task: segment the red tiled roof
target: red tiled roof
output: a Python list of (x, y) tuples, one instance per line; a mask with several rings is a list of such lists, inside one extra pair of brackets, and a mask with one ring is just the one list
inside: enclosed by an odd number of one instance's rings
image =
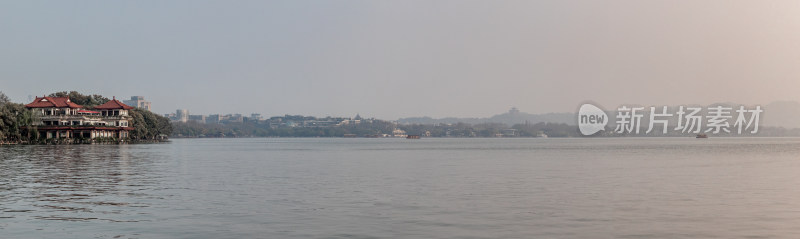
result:
[(83, 106), (74, 103), (70, 101), (68, 97), (36, 97), (36, 99), (31, 103), (25, 105), (26, 108), (83, 108)]
[(113, 109), (133, 109), (134, 107), (129, 106), (115, 99), (113, 99), (101, 105), (94, 107), (94, 109), (106, 110)]

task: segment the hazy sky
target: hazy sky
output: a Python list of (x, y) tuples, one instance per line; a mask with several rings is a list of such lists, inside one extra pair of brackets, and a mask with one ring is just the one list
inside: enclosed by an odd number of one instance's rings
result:
[(800, 100), (800, 1), (355, 1), (0, 1), (0, 89), (18, 103), (27, 101), (29, 95), (41, 95), (55, 91), (74, 90), (124, 98), (138, 94), (153, 102), (154, 112), (163, 113), (186, 107), (193, 114), (231, 113), (296, 114), (323, 116), (368, 116), (389, 119), (412, 116), (435, 116), (483, 117), (506, 111), (511, 105), (532, 113), (573, 111), (586, 99), (610, 108), (627, 103), (650, 105), (704, 104), (727, 101), (749, 104), (764, 104), (776, 100)]

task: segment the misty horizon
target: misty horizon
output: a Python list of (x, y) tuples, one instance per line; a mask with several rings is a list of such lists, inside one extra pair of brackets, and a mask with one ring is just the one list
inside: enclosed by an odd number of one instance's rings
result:
[[(517, 114), (536, 117), (541, 116), (556, 115), (555, 119), (551, 118), (548, 120), (534, 120), (533, 123), (542, 122), (575, 124), (576, 118), (573, 118), (578, 111), (552, 112), (536, 113), (517, 108), (512, 106), (504, 112), (497, 112), (486, 115), (478, 116), (450, 116), (434, 117), (426, 115), (406, 115), (392, 119), (382, 118), (364, 114), (358, 113), (354, 115), (333, 115), (329, 114), (325, 115), (303, 114), (274, 113), (254, 112), (220, 112), (204, 114), (195, 112), (190, 109), (177, 109), (171, 112), (153, 112), (162, 115), (174, 115), (176, 111), (187, 110), (190, 115), (235, 115), (237, 114), (245, 116), (252, 114), (257, 114), (267, 118), (276, 116), (293, 115), (319, 117), (337, 117), (352, 118), (357, 115), (361, 117), (395, 121), (403, 123), (438, 122), (437, 123), (445, 122), (450, 123), (462, 122), (467, 123), (486, 122), (503, 123), (511, 125), (518, 123), (525, 122), (525, 120), (511, 123), (491, 120), (491, 119), (499, 116), (512, 114), (511, 111), (517, 111)], [(728, 101), (730, 102), (717, 102), (705, 105), (697, 104), (665, 105), (623, 104), (617, 107), (644, 107), (646, 115), (649, 111), (649, 107), (659, 107), (666, 106), (670, 108), (670, 112), (674, 112), (678, 106), (693, 107), (707, 107), (719, 105), (736, 106), (762, 106), (769, 109), (776, 108), (775, 113), (780, 117), (771, 117), (766, 126), (777, 126), (791, 128), (800, 128), (800, 123), (795, 123), (796, 119), (800, 119), (800, 102), (794, 101), (774, 101), (767, 104), (743, 104)], [(610, 113), (616, 113), (617, 106), (614, 107), (603, 107), (603, 110)], [(37, 96), (30, 95), (29, 100), (22, 102), (17, 102), (25, 104), (37, 97), (43, 97), (47, 95)], [(129, 99), (112, 96), (109, 99), (115, 98), (121, 101)], [(768, 111), (765, 115), (769, 116), (772, 111)], [(602, 107), (599, 103), (598, 106)]]
[(762, 105), (777, 101), (800, 101), (797, 64), (800, 50), (797, 46), (800, 4), (792, 1), (776, 1), (769, 5), (743, 1), (674, 2), (670, 1), (564, 1), (554, 2), (412, 1), (260, 2), (171, 1), (135, 4), (123, 2), (25, 2), (4, 2), (0, 8), (0, 29), (6, 37), (0, 39), (1, 89), (14, 101), (27, 103), (28, 97), (70, 90), (125, 99), (137, 94), (152, 102), (154, 112), (167, 113), (186, 108), (194, 114), (260, 113), (265, 115), (368, 116), (387, 119), (418, 116), (441, 117), (485, 117), (516, 107), (530, 113), (571, 112), (588, 99), (608, 107), (632, 103), (646, 105), (712, 104), (718, 102), (738, 102), (750, 105)]

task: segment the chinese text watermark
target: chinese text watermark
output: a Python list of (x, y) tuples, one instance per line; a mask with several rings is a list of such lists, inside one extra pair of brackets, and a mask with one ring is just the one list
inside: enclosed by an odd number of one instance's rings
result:
[[(759, 129), (760, 114), (764, 112), (761, 106), (747, 107), (743, 106), (733, 107), (724, 106), (694, 107), (680, 106), (671, 109), (667, 106), (657, 107), (636, 107), (622, 106), (616, 109), (614, 133), (623, 134), (638, 134), (642, 133), (647, 134), (659, 129), (662, 134), (666, 134), (670, 131), (682, 133), (703, 134), (707, 133), (716, 134), (722, 133), (751, 134), (756, 134)], [(610, 121), (605, 113), (598, 107), (591, 104), (583, 104), (579, 110), (578, 119), (579, 130), (584, 135), (591, 135), (603, 130)]]

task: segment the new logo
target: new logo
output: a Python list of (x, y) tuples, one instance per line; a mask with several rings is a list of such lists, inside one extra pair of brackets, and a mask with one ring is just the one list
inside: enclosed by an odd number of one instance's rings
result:
[(601, 109), (594, 105), (586, 103), (581, 106), (578, 112), (578, 123), (579, 129), (582, 134), (586, 136), (592, 135), (596, 133), (605, 129), (605, 127), (609, 121), (607, 114)]

